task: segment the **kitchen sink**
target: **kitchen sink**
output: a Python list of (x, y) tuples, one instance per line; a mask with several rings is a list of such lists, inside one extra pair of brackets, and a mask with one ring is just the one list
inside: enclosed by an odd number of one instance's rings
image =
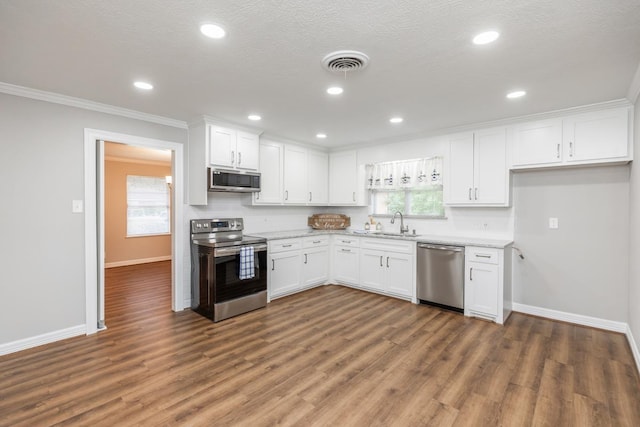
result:
[(375, 233), (382, 236), (402, 237), (418, 237), (421, 235), (408, 233), (390, 232), (383, 232), (379, 233)]

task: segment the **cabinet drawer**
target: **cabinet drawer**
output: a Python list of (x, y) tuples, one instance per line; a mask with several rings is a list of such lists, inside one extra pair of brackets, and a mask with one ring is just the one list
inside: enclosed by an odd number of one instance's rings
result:
[(340, 246), (356, 247), (356, 248), (360, 246), (360, 242), (359, 238), (356, 238), (348, 236), (335, 236), (334, 244)]
[(466, 247), (466, 261), (471, 262), (475, 262), (491, 264), (498, 264), (498, 256), (499, 252), (498, 249), (492, 248), (470, 247)]
[(327, 246), (329, 242), (329, 236), (323, 235), (325, 236), (319, 236), (304, 238), (303, 243), (303, 247), (306, 248), (323, 246)]
[(281, 240), (270, 241), (268, 244), (270, 253), (275, 253), (294, 250), (297, 250), (301, 248), (301, 239), (283, 239)]
[(393, 239), (370, 238), (366, 237), (362, 239), (361, 247), (364, 249), (371, 249), (385, 251), (405, 253), (409, 254), (412, 253), (413, 249), (417, 244), (413, 241), (405, 241)]

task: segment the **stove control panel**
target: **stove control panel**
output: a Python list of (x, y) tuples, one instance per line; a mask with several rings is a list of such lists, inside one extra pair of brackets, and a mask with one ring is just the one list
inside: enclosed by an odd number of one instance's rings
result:
[(224, 218), (222, 219), (195, 219), (190, 221), (191, 225), (191, 233), (211, 233), (229, 231), (243, 231), (243, 218)]

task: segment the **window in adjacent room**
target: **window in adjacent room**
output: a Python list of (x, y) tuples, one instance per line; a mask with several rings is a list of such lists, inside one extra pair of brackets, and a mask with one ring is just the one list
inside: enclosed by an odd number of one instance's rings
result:
[(165, 234), (170, 233), (170, 198), (169, 187), (166, 182), (165, 177), (158, 177), (127, 175), (127, 236), (129, 237)]
[(372, 214), (383, 215), (392, 215), (399, 210), (403, 215), (440, 218), (444, 217), (442, 174), (442, 157), (433, 157), (431, 158), (380, 163), (367, 165), (367, 184), (370, 191)]

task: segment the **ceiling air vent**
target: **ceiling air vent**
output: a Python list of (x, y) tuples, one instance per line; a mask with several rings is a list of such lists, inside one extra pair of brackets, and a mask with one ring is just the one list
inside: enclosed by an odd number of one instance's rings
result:
[(366, 67), (369, 61), (369, 57), (365, 54), (361, 52), (345, 50), (333, 52), (325, 56), (322, 61), (324, 68), (331, 72), (338, 73), (343, 73), (360, 70)]

